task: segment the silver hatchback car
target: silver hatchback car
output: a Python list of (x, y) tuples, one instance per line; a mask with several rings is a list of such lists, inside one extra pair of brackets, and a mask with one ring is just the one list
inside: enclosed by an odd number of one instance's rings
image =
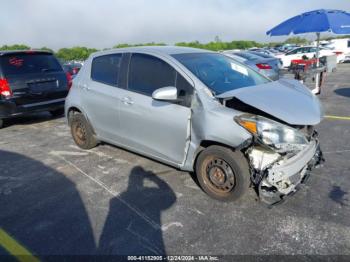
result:
[(194, 171), (202, 189), (213, 198), (225, 201), (235, 200), (241, 197), (250, 187), (254, 189), (262, 201), (273, 205), (297, 190), (310, 174), (310, 170), (321, 163), (323, 159), (316, 132), (312, 127), (322, 120), (323, 115), (319, 101), (306, 87), (294, 80), (271, 81), (245, 65), (231, 58), (218, 53), (192, 48), (165, 46), (167, 47), (143, 47), (119, 49), (98, 52), (91, 55), (75, 79), (66, 100), (65, 111), (74, 141), (83, 149), (93, 148), (101, 141), (116, 145), (186, 171)]

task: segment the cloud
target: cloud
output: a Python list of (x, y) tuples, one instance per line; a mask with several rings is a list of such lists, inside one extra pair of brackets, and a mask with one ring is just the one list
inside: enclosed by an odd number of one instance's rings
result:
[(1, 34), (0, 45), (5, 44), (23, 43), (35, 47), (47, 46), (55, 49), (80, 45), (99, 48), (110, 47), (119, 43), (165, 42), (171, 44), (176, 42), (198, 40), (203, 42), (212, 41), (216, 35), (225, 41), (244, 39), (262, 41), (275, 41), (281, 38), (270, 38), (265, 35), (266, 31), (286, 19), (299, 13), (319, 8), (342, 9), (349, 9), (349, 0), (297, 0), (293, 1), (285, 0), (267, 0), (263, 1), (249, 0), (134, 0), (127, 1), (109, 0), (67, 0), (63, 1), (51, 0), (13, 0), (2, 3), (2, 14), (0, 18), (0, 28)]

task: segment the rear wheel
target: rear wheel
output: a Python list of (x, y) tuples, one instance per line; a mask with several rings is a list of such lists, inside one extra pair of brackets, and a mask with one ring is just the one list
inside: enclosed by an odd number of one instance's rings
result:
[(96, 146), (98, 143), (93, 133), (93, 131), (90, 125), (83, 115), (84, 114), (78, 113), (76, 113), (71, 116), (70, 120), (71, 132), (73, 139), (78, 146), (83, 149), (90, 149)]
[(59, 109), (50, 111), (50, 114), (54, 117), (58, 117), (63, 115), (64, 113), (64, 109), (63, 108)]
[(250, 182), (249, 169), (246, 159), (241, 152), (235, 152), (228, 148), (214, 145), (216, 146), (211, 146), (202, 151), (198, 157), (195, 168), (198, 181), (205, 192), (213, 198), (223, 201), (234, 201), (238, 199), (248, 191)]
[(3, 128), (4, 124), (4, 120), (2, 119), (0, 119), (0, 129)]

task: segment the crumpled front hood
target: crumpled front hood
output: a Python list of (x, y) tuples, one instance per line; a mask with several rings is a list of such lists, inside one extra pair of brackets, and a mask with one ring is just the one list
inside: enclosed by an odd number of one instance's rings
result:
[(312, 94), (309, 90), (298, 81), (289, 79), (280, 79), (280, 80), (259, 85), (236, 89), (221, 94), (216, 96), (218, 98), (229, 99), (234, 97), (245, 103), (279, 119), (291, 125), (316, 125), (322, 120), (323, 114), (320, 103), (317, 97)]

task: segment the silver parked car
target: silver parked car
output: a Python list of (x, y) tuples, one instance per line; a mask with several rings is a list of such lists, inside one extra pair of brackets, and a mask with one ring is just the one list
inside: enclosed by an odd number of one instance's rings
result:
[(272, 80), (278, 80), (279, 78), (280, 69), (282, 69), (282, 64), (279, 59), (274, 57), (268, 56), (263, 54), (255, 53), (252, 51), (242, 51), (236, 52), (228, 51), (224, 51), (223, 53), (247, 65), (253, 69), (254, 70), (264, 75)]
[(296, 191), (310, 173), (310, 170), (321, 162), (322, 158), (316, 131), (312, 128), (322, 120), (322, 112), (319, 101), (308, 89), (295, 80), (286, 80), (272, 81), (233, 59), (221, 54), (200, 49), (166, 46), (168, 47), (141, 47), (110, 50), (95, 53), (90, 56), (75, 79), (66, 101), (65, 110), (73, 138), (77, 145), (84, 149), (89, 149), (97, 145), (99, 141), (104, 141), (130, 150), (186, 171), (194, 171), (203, 190), (213, 198), (226, 201), (238, 199), (251, 187), (255, 189), (262, 201), (272, 204), (279, 202), (286, 196)]

